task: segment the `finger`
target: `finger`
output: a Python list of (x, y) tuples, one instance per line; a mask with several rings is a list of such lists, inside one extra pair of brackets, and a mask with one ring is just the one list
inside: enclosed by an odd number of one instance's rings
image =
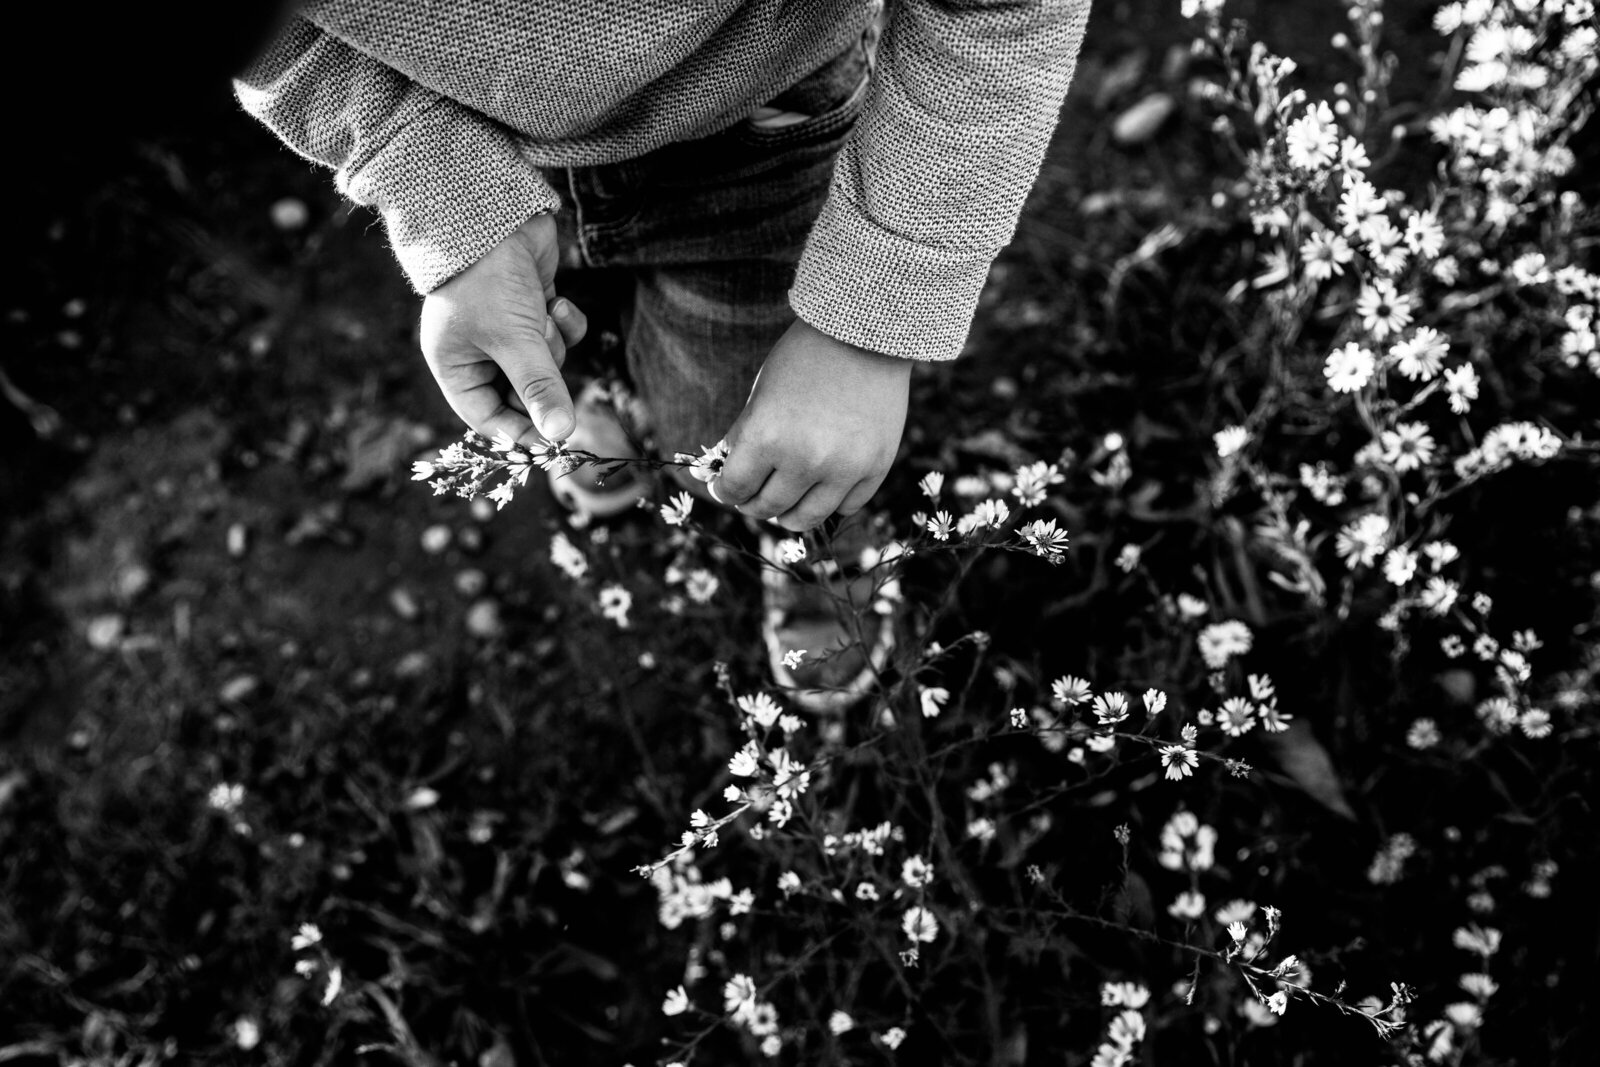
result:
[(777, 470), (767, 479), (757, 494), (738, 506), (738, 510), (745, 515), (758, 520), (770, 519), (791, 511), (815, 484), (815, 477)]
[(543, 334), (546, 345), (557, 368), (563, 367), (566, 357), (567, 345), (561, 330), (558, 325), (551, 316), (546, 315), (543, 326)]
[(844, 497), (837, 507), (838, 514), (847, 517), (855, 514), (865, 507), (881, 486), (887, 474), (872, 478), (861, 479)]
[(574, 304), (564, 297), (556, 299), (549, 304), (549, 316), (556, 324), (568, 349), (580, 343), (586, 335), (588, 327), (587, 316)]
[(819, 525), (835, 511), (843, 494), (837, 486), (826, 483), (820, 483), (814, 485), (788, 509), (772, 520), (791, 532), (803, 532)]
[(440, 368), (429, 362), (445, 399), (460, 420), (476, 432), (491, 439), (502, 433), (514, 440), (520, 439), (534, 428), (531, 420), (509, 404), (501, 391), (500, 372), (495, 363), (485, 356), (477, 362), (451, 365)]
[(774, 471), (774, 466), (761, 450), (755, 447), (743, 448), (730, 436), (729, 456), (720, 475), (712, 484), (717, 499), (728, 505), (738, 507), (758, 494)]
[(489, 341), (484, 346), (487, 353), (505, 374), (515, 395), (525, 406), (535, 428), (548, 441), (564, 441), (575, 427), (572, 400), (549, 345), (543, 337), (529, 331)]

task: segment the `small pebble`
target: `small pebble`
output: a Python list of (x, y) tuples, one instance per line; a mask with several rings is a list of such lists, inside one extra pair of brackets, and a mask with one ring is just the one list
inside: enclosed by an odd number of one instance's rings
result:
[(234, 703), (244, 700), (253, 694), (259, 687), (259, 681), (255, 676), (246, 674), (237, 676), (226, 682), (219, 691), (219, 699), (225, 702)]
[(117, 647), (125, 628), (125, 622), (122, 616), (114, 614), (105, 614), (91, 619), (86, 629), (86, 635), (88, 642), (93, 649), (104, 651)]
[(494, 600), (485, 599), (475, 602), (468, 610), (465, 617), (465, 624), (468, 632), (477, 637), (486, 639), (495, 637), (502, 633), (503, 627), (498, 604)]
[(421, 534), (420, 543), (423, 550), (430, 555), (437, 555), (445, 551), (452, 543), (454, 536), (450, 527), (444, 524), (436, 524), (428, 527)]
[(396, 587), (390, 591), (389, 598), (390, 606), (399, 617), (408, 621), (416, 619), (421, 614), (421, 608), (415, 596), (408, 590), (403, 587)]
[(154, 578), (149, 568), (139, 563), (129, 563), (120, 568), (116, 576), (116, 587), (118, 596), (123, 600), (131, 602), (136, 599), (149, 588)]
[(472, 599), (481, 595), (487, 587), (487, 577), (483, 571), (475, 568), (467, 568), (455, 574), (454, 584), (458, 593), (464, 597)]
[(395, 670), (396, 676), (403, 679), (416, 678), (426, 673), (431, 665), (431, 658), (427, 652), (418, 650), (406, 654), (396, 663)]
[(1158, 92), (1147, 96), (1118, 115), (1112, 126), (1112, 137), (1118, 144), (1129, 146), (1143, 143), (1151, 138), (1167, 120), (1176, 108), (1175, 102), (1169, 94)]
[(437, 791), (429, 787), (424, 786), (416, 789), (408, 796), (404, 804), (406, 809), (412, 811), (419, 811), (435, 806), (440, 799)]
[(304, 202), (295, 197), (287, 197), (274, 202), (270, 208), (270, 215), (274, 226), (283, 231), (290, 231), (302, 229), (309, 220), (309, 210)]

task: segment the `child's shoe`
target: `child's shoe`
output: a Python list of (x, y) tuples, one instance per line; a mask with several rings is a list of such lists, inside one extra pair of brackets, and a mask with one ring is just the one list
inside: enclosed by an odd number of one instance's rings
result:
[[(774, 679), (802, 709), (816, 713), (846, 711), (864, 698), (887, 666), (895, 643), (894, 623), (900, 599), (899, 584), (891, 569), (898, 546), (882, 549), (864, 543), (864, 537), (844, 538), (834, 543), (835, 554), (849, 561), (844, 567), (834, 558), (784, 563), (783, 546), (806, 542), (793, 537), (780, 540), (762, 530), (763, 637)], [(804, 649), (803, 658), (793, 654)]]
[[(619, 384), (612, 384), (596, 379), (586, 385), (575, 400), (576, 429), (564, 444), (570, 449), (586, 451), (605, 458), (639, 458), (640, 454), (618, 414), (619, 407), (636, 427), (642, 424), (642, 406)], [(595, 480), (601, 469), (586, 463), (565, 476), (550, 470), (549, 483), (552, 494), (564, 507), (586, 520), (609, 518), (635, 507), (651, 494), (651, 482), (639, 468), (630, 466), (608, 477), (602, 485)]]

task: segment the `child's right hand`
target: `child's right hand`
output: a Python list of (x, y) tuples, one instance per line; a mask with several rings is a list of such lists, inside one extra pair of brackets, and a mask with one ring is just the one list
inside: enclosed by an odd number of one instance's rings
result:
[[(491, 439), (502, 432), (514, 440), (536, 445), (535, 434), (553, 442), (567, 439), (575, 426), (572, 400), (560, 371), (568, 347), (581, 341), (588, 327), (585, 315), (568, 300), (556, 297), (554, 280), (559, 259), (556, 223), (550, 214), (534, 216), (477, 261), (423, 298), (420, 340), (425, 358), (450, 407), (470, 428)], [(503, 392), (500, 371), (510, 383), (509, 396)]]

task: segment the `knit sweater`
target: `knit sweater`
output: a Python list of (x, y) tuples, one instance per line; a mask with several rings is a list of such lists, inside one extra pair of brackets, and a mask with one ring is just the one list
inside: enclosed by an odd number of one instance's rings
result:
[[(606, 164), (729, 128), (858, 40), (876, 16), (880, 0), (311, 0), (234, 85), (241, 104), (304, 156), (334, 168), (340, 191), (381, 214), (402, 268), (417, 291), (427, 293), (472, 263), (535, 214), (559, 210), (562, 201), (538, 168)], [(870, 350), (916, 359), (950, 359), (960, 351), (992, 260), (1013, 234), (1022, 203), (1036, 176), (1073, 72), (1090, 0), (892, 0), (867, 99), (836, 164), (830, 192), (800, 260), (789, 299), (798, 315), (830, 336)]]

